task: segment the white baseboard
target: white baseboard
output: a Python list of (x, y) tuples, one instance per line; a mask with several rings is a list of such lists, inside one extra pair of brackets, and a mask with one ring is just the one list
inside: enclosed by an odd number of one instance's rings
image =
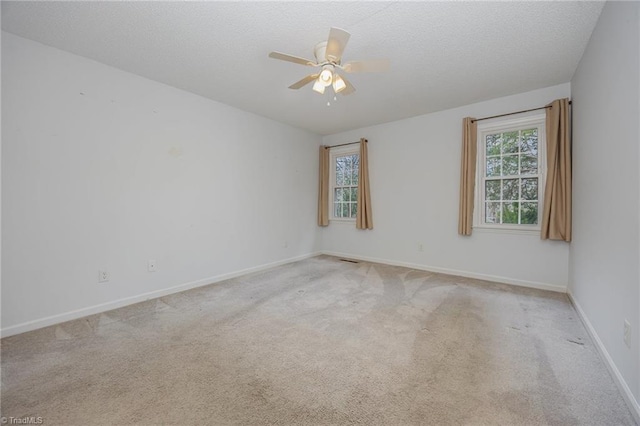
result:
[(323, 251), (322, 254), (344, 258), (404, 267), (432, 272), (478, 279), (507, 284), (557, 292), (566, 293), (567, 289), (566, 286), (522, 280), (505, 277), (484, 274), (472, 272), (450, 269), (399, 261), (376, 258), (337, 252), (329, 251)]
[(638, 402), (635, 398), (630, 389), (605, 347), (585, 313), (578, 302), (574, 298), (570, 291), (567, 292), (569, 298), (590, 336), (594, 342), (610, 373), (635, 419), (638, 424), (640, 424), (640, 406)]
[(316, 252), (298, 256), (233, 272), (181, 284), (171, 287), (96, 305), (46, 317), (0, 329), (0, 337), (6, 337), (42, 328), (110, 310), (160, 297), (215, 283), (240, 276), (261, 271), (286, 264), (317, 256), (321, 253)]

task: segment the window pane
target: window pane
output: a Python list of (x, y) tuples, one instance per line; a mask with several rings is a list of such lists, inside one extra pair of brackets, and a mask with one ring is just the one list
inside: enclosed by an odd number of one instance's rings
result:
[(523, 155), (521, 157), (521, 174), (537, 174), (538, 172), (537, 156)]
[(350, 182), (351, 180), (351, 174), (352, 172), (350, 167), (345, 167), (344, 174), (345, 184), (349, 184), (346, 182)]
[(538, 178), (528, 178), (526, 179), (522, 179), (521, 189), (522, 199), (525, 200), (538, 200)]
[(507, 132), (503, 133), (502, 150), (503, 154), (512, 153), (518, 153), (518, 131), (513, 132)]
[(337, 188), (335, 189), (334, 190), (334, 202), (338, 202), (342, 201), (343, 193), (343, 189)]
[(519, 175), (518, 168), (518, 155), (510, 155), (502, 157), (502, 176), (514, 175)]
[(500, 190), (501, 192), (500, 184), (501, 180), (486, 180), (485, 183), (485, 200), (500, 200)]
[(521, 224), (538, 224), (538, 203), (524, 202), (521, 207)]
[(500, 204), (502, 203), (496, 202), (486, 202), (485, 209), (485, 219), (486, 223), (500, 223)]
[(349, 208), (349, 204), (347, 203), (341, 203), (342, 210), (341, 217), (350, 217)]
[(349, 202), (351, 199), (352, 188), (344, 188), (343, 191), (343, 202)]
[(486, 156), (500, 155), (500, 148), (501, 140), (498, 134), (486, 135)]
[(348, 170), (345, 172), (344, 179), (344, 185), (351, 185), (352, 179), (351, 172), (352, 171)]
[(334, 217), (340, 217), (341, 211), (340, 203), (336, 202), (334, 204)]
[(349, 168), (349, 164), (347, 162), (347, 157), (338, 157), (337, 161), (340, 163), (338, 163), (340, 166), (340, 170), (344, 173), (346, 173)]
[(349, 191), (351, 191), (351, 189), (349, 188), (342, 188), (340, 191), (341, 196), (340, 198), (340, 202), (350, 201), (349, 200)]
[(533, 155), (537, 155), (538, 151), (538, 139), (537, 128), (532, 129), (528, 129), (521, 132), (520, 150), (524, 153), (528, 153)]
[(491, 158), (487, 158), (486, 165), (486, 177), (500, 176), (500, 157), (489, 157)]
[(507, 224), (518, 224), (518, 216), (519, 202), (504, 202), (502, 208), (502, 223)]
[(353, 203), (352, 206), (352, 217), (356, 217), (357, 215), (357, 203)]
[(348, 162), (348, 157), (338, 157), (336, 160), (337, 174), (336, 172), (337, 180), (336, 185), (344, 185), (350, 173), (350, 168)]
[(355, 202), (357, 202), (357, 195), (358, 189), (356, 188), (352, 188), (351, 191), (351, 197), (350, 201)]
[(518, 179), (506, 179), (502, 181), (503, 185), (502, 186), (502, 200), (519, 200), (519, 196), (518, 185), (519, 184)]
[(357, 185), (358, 183), (359, 163), (359, 154), (354, 154), (352, 157), (352, 164), (351, 173), (352, 171), (351, 180), (351, 184), (353, 185)]

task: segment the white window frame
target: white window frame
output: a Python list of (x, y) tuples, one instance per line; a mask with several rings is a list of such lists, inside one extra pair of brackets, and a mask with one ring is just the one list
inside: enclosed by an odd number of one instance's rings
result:
[(336, 148), (331, 148), (330, 153), (329, 200), (329, 215), (330, 221), (341, 222), (355, 222), (357, 218), (334, 217), (334, 196), (336, 184), (336, 159), (339, 157), (348, 156), (356, 154), (359, 155), (359, 145), (355, 144)]
[[(482, 231), (531, 234), (539, 234), (541, 227), (544, 193), (546, 178), (546, 137), (545, 114), (538, 114), (530, 116), (513, 119), (492, 120), (485, 123), (478, 123), (477, 132), (477, 149), (476, 182), (474, 216), (474, 228)], [(486, 158), (485, 139), (488, 134), (520, 130), (537, 127), (538, 133), (538, 223), (534, 225), (522, 224), (493, 224), (484, 222), (485, 208), (485, 176)]]

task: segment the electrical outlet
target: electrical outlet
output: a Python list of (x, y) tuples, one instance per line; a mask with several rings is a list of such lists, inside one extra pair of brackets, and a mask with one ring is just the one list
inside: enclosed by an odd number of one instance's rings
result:
[(98, 282), (101, 283), (108, 282), (110, 278), (110, 275), (108, 271), (104, 270), (99, 270), (98, 275)]
[(148, 260), (148, 271), (151, 272), (155, 272), (157, 269), (157, 264), (156, 260)]
[(421, 242), (419, 245), (418, 243), (418, 251), (423, 252), (424, 250), (424, 246)]
[(626, 346), (630, 348), (631, 346), (630, 339), (631, 341), (631, 325), (628, 320), (624, 320), (624, 331), (623, 338), (626, 345)]

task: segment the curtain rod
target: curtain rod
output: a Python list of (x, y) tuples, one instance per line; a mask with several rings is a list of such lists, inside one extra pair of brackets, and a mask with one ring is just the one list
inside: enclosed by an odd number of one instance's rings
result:
[[(353, 142), (336, 145), (330, 146), (326, 146), (323, 148), (327, 149), (331, 149), (331, 148), (343, 146), (355, 144), (359, 144), (361, 142), (359, 141), (355, 142)], [(368, 140), (366, 139), (364, 139), (365, 143), (368, 143)]]
[[(529, 112), (544, 109), (552, 107), (550, 106), (546, 106), (542, 107), (536, 108), (531, 109), (514, 112), (497, 115), (471, 120), (471, 122), (483, 121), (484, 120), (501, 117)], [(568, 101), (569, 105), (571, 105), (573, 101)]]

